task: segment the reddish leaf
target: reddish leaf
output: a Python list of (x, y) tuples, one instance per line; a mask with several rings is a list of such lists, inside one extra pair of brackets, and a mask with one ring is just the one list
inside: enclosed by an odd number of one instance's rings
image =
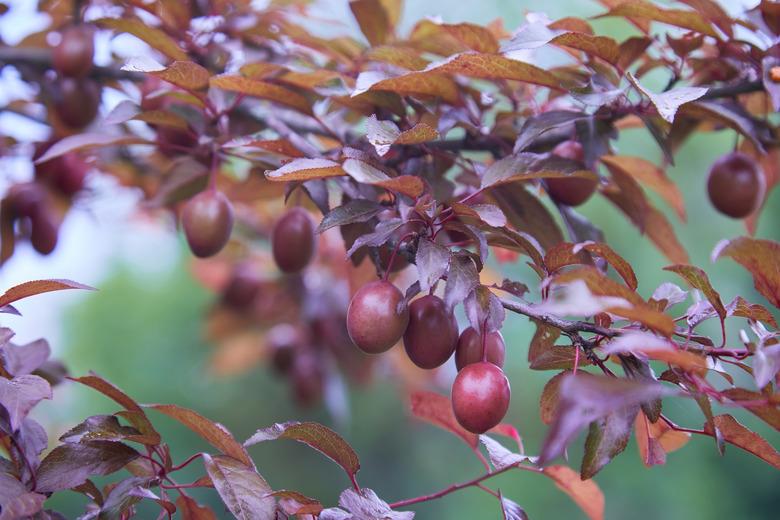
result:
[(352, 95), (353, 97), (369, 91), (387, 91), (402, 95), (418, 95), (439, 98), (446, 102), (453, 104), (459, 104), (460, 95), (456, 83), (445, 74), (425, 70), (412, 72), (398, 76), (390, 77), (383, 73), (372, 71), (361, 73), (357, 80), (357, 86)]
[(677, 450), (683, 447), (690, 440), (691, 434), (687, 432), (681, 432), (670, 427), (665, 421), (661, 420), (654, 422), (650, 422), (644, 413), (640, 412), (635, 421), (637, 442), (641, 458), (647, 467), (658, 464), (664, 464), (666, 459), (666, 454)]
[[(769, 463), (775, 468), (780, 469), (780, 455), (767, 441), (757, 434), (746, 428), (730, 415), (718, 415), (713, 418), (714, 425), (721, 433), (725, 441), (753, 454)], [(714, 429), (708, 422), (704, 426), (704, 430), (712, 435)]]
[(160, 436), (154, 428), (140, 405), (114, 385), (96, 374), (92, 373), (90, 375), (78, 378), (70, 378), (74, 381), (94, 389), (113, 400), (125, 408), (126, 412), (120, 412), (116, 414), (124, 417), (137, 429), (144, 435), (145, 441), (140, 441), (146, 444), (155, 445), (160, 443)]
[(272, 491), (268, 484), (252, 465), (247, 465), (231, 457), (223, 455), (212, 456), (204, 453), (204, 462), (207, 472), (211, 479), (224, 504), (237, 519), (242, 520), (270, 519), (275, 517), (275, 499), (270, 495)]
[(674, 272), (681, 276), (693, 287), (701, 291), (713, 307), (720, 317), (721, 321), (726, 318), (727, 312), (722, 302), (719, 294), (712, 286), (705, 272), (699, 268), (688, 265), (678, 265), (665, 266), (664, 270)]
[[(533, 370), (548, 370), (571, 369), (574, 365), (576, 353), (573, 346), (556, 346), (555, 343), (560, 336), (560, 330), (554, 327), (539, 322), (535, 322), (537, 328), (529, 347), (528, 355), (529, 367)], [(590, 361), (584, 356), (580, 356), (580, 366), (590, 365)]]
[(350, 0), (349, 6), (363, 34), (372, 46), (380, 45), (386, 42), (392, 33), (392, 27), (389, 15), (382, 4), (381, 0)]
[(448, 269), (450, 258), (450, 251), (445, 247), (435, 243), (427, 238), (421, 238), (418, 244), (415, 263), (417, 269), (421, 292), (427, 293), (430, 289), (444, 274)]
[(95, 148), (121, 146), (133, 144), (154, 144), (153, 142), (131, 135), (112, 135), (104, 133), (81, 133), (69, 136), (62, 139), (53, 144), (41, 157), (35, 160), (35, 164), (40, 164), (73, 151), (83, 150)]
[(643, 94), (648, 97), (660, 116), (669, 123), (673, 123), (678, 110), (682, 105), (696, 100), (702, 97), (708, 92), (708, 88), (694, 87), (681, 87), (658, 94), (650, 91), (640, 84), (638, 80), (629, 72), (628, 78), (633, 85)]
[[(562, 233), (555, 220), (547, 209), (536, 196), (531, 193), (521, 184), (509, 184), (492, 189), (492, 194), (497, 204), (501, 208), (510, 224), (518, 231), (526, 233), (535, 239), (541, 245), (542, 249), (546, 250), (564, 241)], [(536, 260), (531, 251), (532, 247), (524, 249)]]
[(769, 324), (776, 329), (779, 327), (775, 319), (767, 308), (759, 304), (751, 304), (742, 297), (738, 296), (726, 306), (727, 315), (746, 318), (756, 321), (760, 321)]
[(600, 58), (611, 64), (616, 64), (620, 56), (620, 47), (614, 39), (602, 36), (596, 36), (589, 34), (577, 32), (567, 32), (552, 39), (550, 43), (560, 46), (572, 48), (582, 51), (591, 56)]
[(469, 23), (459, 23), (457, 24), (437, 24), (440, 28), (460, 42), (468, 49), (482, 53), (497, 53), (499, 50), (499, 44), (491, 31), (487, 28), (477, 25)]
[(673, 208), (681, 219), (686, 220), (686, 215), (683, 198), (679, 189), (673, 181), (665, 174), (663, 170), (651, 162), (639, 157), (607, 155), (601, 157), (601, 161), (612, 168), (619, 168), (639, 182), (656, 192)]
[(186, 90), (199, 90), (205, 88), (209, 85), (210, 74), (208, 70), (194, 62), (188, 61), (175, 61), (162, 70), (156, 71), (150, 71), (149, 73), (161, 79)]
[(559, 395), (561, 382), (564, 377), (572, 372), (567, 370), (557, 374), (546, 383), (540, 397), (539, 407), (540, 417), (543, 423), (547, 425), (551, 424), (554, 420), (557, 414), (557, 410), (560, 397)]
[(324, 159), (318, 159), (300, 158), (292, 161), (275, 170), (266, 170), (265, 177), (272, 181), (306, 181), (310, 180), (341, 176), (346, 174), (339, 163)]
[(311, 114), (311, 107), (306, 97), (292, 90), (270, 82), (259, 80), (255, 80), (241, 76), (233, 75), (221, 75), (210, 78), (209, 83), (211, 87), (243, 94), (264, 99), (284, 105), (297, 110), (305, 114)]
[(423, 182), (419, 177), (408, 175), (403, 175), (391, 178), (373, 183), (373, 185), (386, 189), (390, 191), (402, 194), (414, 199), (420, 196), (423, 192), (425, 187)]
[(638, 286), (638, 282), (635, 274), (630, 264), (610, 247), (604, 243), (586, 242), (574, 245), (572, 253), (576, 254), (581, 248), (606, 260), (624, 280), (629, 289), (636, 290)]
[(82, 484), (90, 477), (96, 475), (109, 475), (121, 469), (130, 462), (140, 456), (137, 451), (124, 444), (118, 442), (98, 441), (93, 441), (86, 443), (60, 445), (50, 452), (42, 461), (36, 476), (36, 491), (46, 493), (73, 488)]
[(762, 240), (745, 237), (741, 237), (731, 240), (725, 240), (717, 244), (712, 254), (713, 262), (723, 257), (730, 257), (748, 270), (752, 275), (756, 289), (775, 307), (780, 307), (780, 244), (767, 240)]
[(422, 391), (418, 391), (411, 394), (411, 411), (413, 415), (419, 419), (425, 420), (458, 436), (471, 447), (475, 449), (478, 444), (478, 436), (467, 431), (460, 426), (456, 419), (452, 410), (452, 405), (448, 397), (432, 392)]
[(603, 520), (604, 516), (605, 501), (603, 493), (595, 482), (591, 480), (581, 480), (580, 476), (577, 472), (566, 466), (557, 465), (544, 468), (543, 473), (554, 481), (557, 487), (569, 495), (572, 500), (580, 507), (591, 520)]
[(176, 60), (185, 61), (188, 59), (187, 55), (171, 37), (161, 30), (151, 26), (147, 23), (135, 18), (101, 18), (93, 23), (103, 28), (111, 29), (118, 32), (128, 33), (140, 39), (156, 50)]
[(780, 432), (780, 411), (774, 402), (771, 401), (764, 405), (755, 405), (766, 398), (764, 394), (753, 392), (740, 388), (725, 389), (721, 392), (724, 396), (733, 401), (739, 406), (741, 401), (750, 401), (750, 406), (744, 406), (745, 410), (755, 415)]
[(286, 423), (277, 423), (268, 428), (260, 429), (245, 442), (243, 446), (250, 446), (265, 441), (280, 439), (292, 439), (307, 445), (323, 454), (341, 466), (353, 480), (360, 467), (359, 458), (350, 445), (338, 434), (332, 430), (318, 423), (312, 422), (288, 422)]
[(248, 466), (253, 466), (252, 461), (243, 446), (235, 440), (231, 433), (222, 425), (214, 422), (189, 409), (173, 405), (152, 404), (143, 406), (160, 412), (176, 420), (200, 436), (209, 443), (226, 455)]
[(68, 280), (60, 279), (54, 279), (50, 280), (39, 280), (22, 283), (7, 290), (4, 294), (0, 296), (0, 307), (4, 306), (28, 297), (48, 292), (71, 289), (76, 289), (95, 290), (91, 287)]
[(545, 86), (555, 90), (561, 90), (560, 80), (553, 74), (528, 63), (511, 59), (498, 54), (468, 52), (456, 55), (441, 62), (432, 64), (425, 70), (454, 74), (458, 74), (474, 78), (485, 79), (504, 79)]
[[(284, 509), (287, 514), (295, 515), (312, 514), (319, 514), (323, 508), (322, 504), (317, 500), (308, 497), (296, 491), (286, 490), (280, 490), (272, 492), (272, 495), (280, 499), (280, 506)], [(284, 503), (289, 501), (290, 505)]]
[(621, 3), (602, 16), (634, 18), (655, 21), (687, 29), (717, 38), (717, 34), (711, 25), (698, 13), (694, 11), (687, 11), (675, 9), (663, 9), (645, 0), (631, 0), (633, 1)]

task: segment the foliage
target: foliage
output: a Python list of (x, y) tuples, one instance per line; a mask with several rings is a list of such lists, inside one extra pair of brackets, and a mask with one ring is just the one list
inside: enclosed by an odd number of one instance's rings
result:
[[(780, 469), (780, 455), (770, 444), (728, 414), (714, 415), (713, 403), (744, 409), (779, 430), (780, 343), (772, 310), (739, 297), (725, 303), (705, 271), (692, 264), (669, 219), (686, 219), (682, 194), (665, 172), (681, 145), (695, 132), (735, 131), (745, 176), (719, 168), (714, 206), (738, 193), (745, 202), (730, 216), (745, 216), (746, 236), (723, 240), (713, 251), (713, 261), (728, 256), (748, 270), (769, 306), (780, 307), (779, 244), (753, 237), (764, 200), (779, 179), (777, 112), (780, 98), (780, 7), (768, 0), (734, 19), (712, 0), (681, 0), (670, 9), (645, 0), (606, 1), (603, 16), (625, 18), (638, 33), (622, 42), (595, 34), (587, 19), (534, 17), (511, 34), (498, 22), (483, 26), (421, 20), (404, 36), (397, 30), (402, 4), (395, 0), (352, 0), (349, 5), (365, 41), (346, 36), (326, 38), (304, 22), (308, 1), (272, 2), (262, 10), (246, 0), (181, 1), (40, 2), (52, 25), (13, 46), (0, 46), (0, 65), (14, 67), (38, 94), (12, 102), (3, 109), (50, 126), (51, 139), (35, 145), (4, 139), (2, 153), (27, 153), (35, 165), (35, 180), (9, 187), (0, 205), (0, 261), (12, 257), (16, 242), (27, 240), (43, 255), (56, 249), (60, 221), (89, 190), (86, 169), (112, 176), (145, 196), (140, 212), (178, 217), (191, 248), (199, 278), (221, 295), (206, 322), (207, 333), (219, 346), (213, 365), (222, 373), (236, 373), (264, 360), (288, 379), (293, 395), (303, 406), (319, 402), (329, 381), (343, 376), (359, 384), (370, 380), (377, 358), (357, 351), (384, 351), (403, 338), (413, 363), (431, 368), (452, 356), (458, 342), (438, 337), (436, 362), (418, 362), (431, 333), (421, 325), (452, 323), (452, 312), (461, 311), (483, 342), (501, 329), (509, 311), (530, 318), (538, 329), (527, 350), (531, 369), (554, 371), (540, 399), (540, 413), (549, 430), (538, 456), (527, 455), (515, 426), (499, 422), (503, 414), (462, 391), (471, 421), (465, 421), (448, 397), (426, 390), (427, 382), (396, 349), (387, 355), (410, 384), (411, 413), (460, 437), (485, 466), (485, 474), (434, 493), (391, 503), (358, 484), (359, 456), (339, 434), (315, 422), (287, 422), (260, 429), (243, 444), (222, 426), (177, 405), (142, 405), (96, 374), (71, 379), (114, 400), (123, 410), (89, 418), (66, 433), (48, 454), (46, 432), (27, 415), (63, 379), (44, 340), (17, 347), (8, 328), (0, 336), (0, 444), (8, 458), (0, 458), (0, 518), (61, 518), (42, 504), (51, 493), (72, 489), (91, 500), (84, 518), (130, 518), (139, 500), (154, 500), (168, 517), (214, 518), (216, 514), (187, 495), (190, 487), (214, 488), (236, 518), (401, 519), (415, 516), (408, 507), (472, 486), (495, 496), (505, 518), (527, 518), (522, 507), (482, 482), (512, 469), (546, 475), (593, 519), (604, 518), (604, 497), (592, 477), (625, 449), (633, 431), (646, 466), (662, 464), (694, 434), (713, 438), (720, 453), (731, 443)], [(344, 469), (350, 485), (333, 508), (293, 490), (273, 490), (272, 468), (259, 473), (246, 447), (279, 439), (294, 439), (324, 454)], [(665, 270), (693, 291), (666, 282), (645, 298), (632, 267), (573, 206), (596, 194), (613, 205), (670, 260)], [(213, 448), (176, 464), (153, 422), (163, 414), (200, 435)], [(94, 66), (93, 32), (131, 35), (149, 45), (148, 55)], [(621, 130), (644, 127), (664, 155), (663, 164), (616, 153), (613, 145)], [(41, 292), (84, 287), (61, 279), (11, 287), (0, 299), (0, 312), (16, 313), (12, 302)], [(702, 411), (701, 429), (678, 426), (662, 413), (665, 398), (694, 400)], [(487, 261), (493, 256), (501, 262), (525, 262), (539, 281), (537, 288), (508, 278), (499, 283)], [(584, 430), (587, 434), (580, 472), (554, 462)], [(182, 485), (173, 474), (198, 460), (205, 466), (202, 478)], [(106, 88), (126, 97), (95, 122)], [(99, 489), (92, 479), (124, 469), (132, 475)], [(716, 319), (722, 335), (711, 339), (698, 327)], [(544, 67), (529, 54), (538, 48), (556, 57)], [(669, 80), (660, 92), (648, 87), (650, 72)], [(728, 331), (737, 323), (748, 326), (734, 347)], [(518, 451), (508, 449), (495, 437), (510, 439)], [(656, 193), (665, 206), (657, 207), (646, 190)], [(283, 203), (297, 206), (281, 216)]]

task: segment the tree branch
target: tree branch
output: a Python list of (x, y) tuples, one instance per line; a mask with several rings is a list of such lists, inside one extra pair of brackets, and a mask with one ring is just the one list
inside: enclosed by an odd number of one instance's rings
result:
[(620, 335), (621, 331), (614, 329), (600, 327), (594, 324), (582, 321), (574, 321), (562, 319), (557, 317), (544, 314), (535, 309), (532, 305), (522, 302), (509, 300), (502, 297), (501, 302), (504, 308), (513, 312), (523, 315), (551, 326), (557, 328), (567, 335), (577, 335), (582, 332), (591, 333), (605, 337), (612, 338)]

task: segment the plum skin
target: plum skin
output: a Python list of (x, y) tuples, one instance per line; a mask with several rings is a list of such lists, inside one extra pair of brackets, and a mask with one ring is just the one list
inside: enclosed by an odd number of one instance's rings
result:
[(387, 351), (399, 341), (403, 335), (409, 322), (409, 309), (403, 294), (392, 283), (385, 281), (374, 281), (363, 286), (354, 295), (350, 303), (347, 314), (347, 328), (350, 338), (357, 347), (369, 354), (377, 354)]
[(461, 370), (456, 377), (452, 387), (452, 405), (454, 414), (458, 422), (463, 428), (472, 433), (481, 434), (498, 425), (504, 417), (508, 409), (511, 395), (510, 385), (508, 380), (500, 368), (490, 362), (481, 362), (468, 365)]
[(444, 302), (441, 298), (431, 295), (426, 295), (412, 302), (409, 306), (409, 323), (403, 336), (405, 349), (411, 361), (420, 368), (427, 369), (432, 369), (442, 365), (451, 357), (457, 344), (458, 336), (457, 322), (453, 314), (447, 310)]

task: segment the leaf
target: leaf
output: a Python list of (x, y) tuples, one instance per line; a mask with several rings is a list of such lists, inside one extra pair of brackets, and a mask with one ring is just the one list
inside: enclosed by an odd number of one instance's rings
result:
[(750, 140), (753, 145), (761, 152), (765, 153), (764, 142), (771, 142), (774, 138), (772, 132), (764, 122), (756, 118), (751, 114), (740, 104), (735, 101), (727, 100), (702, 100), (684, 105), (680, 111), (681, 115), (698, 120), (712, 121), (726, 126), (738, 132)]
[(339, 163), (324, 159), (297, 158), (287, 163), (275, 170), (269, 170), (265, 171), (266, 178), (272, 181), (304, 181), (342, 176), (346, 174)]
[(277, 423), (270, 427), (259, 430), (245, 442), (243, 446), (250, 446), (264, 441), (280, 439), (292, 439), (307, 445), (323, 454), (341, 466), (353, 480), (360, 467), (359, 458), (350, 445), (338, 434), (332, 430), (318, 423), (312, 422), (293, 422)]
[(573, 124), (575, 121), (586, 118), (586, 113), (564, 110), (552, 110), (527, 118), (519, 132), (514, 145), (514, 153), (518, 153), (523, 151), (542, 135), (549, 131)]
[(14, 376), (19, 376), (33, 373), (36, 370), (47, 361), (51, 353), (51, 350), (47, 341), (40, 339), (22, 346), (8, 344), (4, 345), (0, 345), (0, 359), (2, 359), (2, 364), (7, 372)]
[(660, 195), (675, 211), (682, 220), (686, 220), (686, 214), (683, 197), (677, 185), (665, 174), (663, 170), (654, 164), (640, 157), (608, 155), (600, 157), (600, 160), (611, 168), (619, 168), (628, 175), (632, 176), (635, 180), (651, 189)]
[(558, 403), (560, 398), (559, 394), (561, 381), (570, 371), (566, 370), (557, 374), (546, 382), (540, 397), (539, 407), (540, 417), (545, 426), (551, 424), (554, 420), (557, 414)]
[(567, 32), (552, 39), (550, 43), (560, 46), (576, 49), (584, 52), (589, 55), (600, 58), (613, 65), (617, 63), (620, 56), (620, 47), (614, 39), (603, 36), (597, 36), (585, 33), (577, 32)]
[(458, 88), (454, 81), (445, 74), (422, 71), (411, 72), (390, 78), (384, 73), (373, 71), (365, 71), (360, 73), (356, 81), (356, 87), (352, 94), (352, 98), (369, 91), (387, 91), (406, 96), (407, 95), (415, 96), (419, 95), (439, 98), (448, 103), (457, 104), (460, 98)]
[(634, 0), (622, 3), (613, 8), (607, 13), (599, 17), (616, 17), (635, 18), (655, 21), (701, 33), (711, 37), (718, 38), (717, 34), (711, 25), (698, 12), (673, 9), (663, 9), (645, 0)]
[[(279, 490), (272, 493), (273, 496), (280, 499), (280, 507), (288, 514), (295, 514), (299, 515), (308, 514), (319, 514), (323, 508), (322, 504), (317, 500), (308, 497), (299, 492), (288, 490)], [(285, 503), (289, 501), (289, 505)]]
[(625, 450), (630, 438), (635, 418), (639, 411), (639, 406), (630, 406), (616, 410), (605, 417), (591, 423), (586, 441), (581, 470), (581, 478), (585, 480), (593, 477), (616, 456)]
[(464, 303), (464, 309), (471, 325), (477, 332), (482, 333), (483, 328), (488, 332), (496, 331), (500, 330), (505, 318), (505, 311), (500, 300), (487, 286), (481, 285), (477, 285), (469, 294)]
[(674, 392), (656, 382), (633, 380), (603, 376), (597, 376), (582, 372), (575, 375), (567, 375), (560, 383), (558, 413), (545, 438), (539, 459), (539, 465), (542, 466), (561, 455), (580, 430), (592, 422), (601, 419), (618, 410), (654, 400)]
[(114, 385), (96, 374), (92, 373), (90, 375), (77, 378), (69, 378), (72, 380), (96, 390), (124, 407), (127, 412), (119, 412), (117, 415), (123, 416), (137, 429), (145, 436), (146, 440), (144, 443), (154, 445), (159, 444), (161, 439), (159, 434), (154, 428), (140, 405)]
[(691, 434), (687, 432), (683, 432), (672, 429), (665, 421), (661, 420), (654, 422), (650, 422), (644, 413), (640, 412), (637, 416), (635, 422), (635, 428), (638, 450), (643, 464), (648, 467), (665, 464), (666, 460), (666, 454), (681, 448), (690, 440)]
[(427, 238), (421, 238), (418, 245), (415, 262), (418, 273), (418, 277), (420, 284), (420, 292), (427, 293), (434, 284), (447, 272), (450, 260), (450, 253), (449, 249), (432, 241)]
[(239, 93), (268, 100), (291, 108), (308, 115), (312, 115), (312, 110), (309, 102), (306, 97), (291, 89), (267, 81), (250, 79), (242, 76), (234, 75), (218, 75), (210, 78), (209, 83), (211, 87), (233, 92)]
[(392, 26), (389, 15), (382, 4), (381, 0), (350, 0), (349, 6), (363, 34), (372, 46), (380, 45), (385, 43), (392, 33)]
[(486, 53), (495, 53), (499, 51), (499, 46), (495, 36), (488, 28), (469, 23), (459, 23), (455, 24), (437, 23), (438, 27), (442, 29), (461, 43), (468, 49), (479, 52)]
[(112, 135), (104, 133), (80, 133), (65, 137), (55, 143), (40, 157), (33, 163), (40, 164), (74, 151), (84, 150), (96, 148), (122, 146), (134, 144), (154, 144), (154, 142), (131, 135)]
[(393, 511), (387, 503), (379, 498), (374, 491), (368, 488), (362, 488), (359, 492), (352, 489), (347, 489), (340, 495), (339, 502), (339, 506), (352, 513), (351, 519), (403, 520), (412, 520), (415, 515), (413, 512), (401, 512)]
[(713, 307), (722, 321), (726, 318), (727, 312), (722, 302), (719, 294), (712, 286), (705, 272), (701, 269), (693, 266), (676, 264), (663, 268), (667, 271), (675, 272), (688, 282), (692, 287), (701, 291)]
[(25, 492), (1, 504), (2, 508), (2, 512), (0, 512), (0, 520), (15, 520), (25, 518), (31, 518), (43, 509), (43, 504), (47, 498), (46, 496), (38, 493), (29, 492)]
[(215, 520), (218, 518), (211, 509), (210, 507), (201, 505), (187, 495), (181, 494), (176, 500), (176, 507), (181, 515), (182, 520)]
[(189, 61), (175, 61), (162, 70), (154, 71), (148, 73), (170, 83), (186, 90), (198, 90), (203, 89), (209, 86), (210, 73), (207, 69), (196, 63)]
[[(607, 244), (588, 241), (575, 244), (569, 245), (572, 255), (577, 255), (582, 249), (594, 255), (601, 257), (611, 265), (624, 281), (629, 289), (636, 290), (638, 286), (638, 282), (635, 274), (630, 264), (610, 247)], [(551, 268), (551, 271), (558, 270)], [(561, 247), (566, 247), (562, 243)]]
[(252, 461), (244, 448), (222, 424), (216, 423), (189, 409), (173, 405), (151, 404), (143, 406), (160, 412), (176, 420), (200, 436), (210, 444), (226, 455), (248, 466), (253, 466)]
[[(573, 346), (556, 346), (555, 343), (560, 336), (560, 330), (554, 327), (535, 321), (536, 327), (536, 331), (530, 343), (528, 354), (529, 367), (533, 370), (547, 370), (568, 369), (573, 368), (575, 360), (575, 350)], [(579, 362), (580, 366), (590, 365), (590, 361), (586, 357), (581, 356)]]
[(485, 447), (490, 461), (496, 471), (519, 464), (529, 459), (522, 455), (510, 451), (497, 441), (486, 435), (480, 435), (479, 440)]
[[(755, 415), (780, 432), (780, 410), (771, 402), (764, 405), (758, 405), (744, 406), (745, 410)], [(740, 401), (760, 402), (765, 396), (759, 393), (750, 391), (740, 388), (729, 388), (721, 392), (725, 397), (731, 400), (736, 404), (741, 406)]]
[(4, 294), (0, 295), (0, 307), (4, 306), (28, 297), (44, 293), (63, 290), (74, 289), (94, 290), (93, 288), (79, 283), (64, 279), (52, 279), (50, 280), (38, 280), (26, 282), (15, 286), (7, 290)]
[(742, 297), (738, 296), (726, 306), (728, 316), (734, 316), (746, 318), (756, 321), (760, 321), (769, 324), (776, 329), (779, 327), (775, 319), (767, 308), (759, 304), (752, 304), (748, 302)]
[[(544, 251), (564, 241), (563, 235), (555, 220), (541, 201), (521, 184), (507, 184), (493, 189), (492, 193), (495, 200), (504, 213), (508, 221), (517, 231), (526, 233), (535, 239)], [(531, 248), (525, 248), (525, 250), (534, 258)]]
[(400, 218), (396, 218), (380, 222), (375, 228), (373, 233), (362, 235), (356, 239), (350, 248), (347, 252), (347, 257), (351, 257), (356, 251), (365, 246), (370, 246), (377, 247), (383, 245), (388, 242), (397, 230), (404, 224)]
[(389, 178), (388, 179), (372, 183), (374, 185), (390, 191), (402, 194), (414, 199), (418, 197), (424, 192), (425, 186), (423, 182), (419, 177), (410, 175), (400, 175), (400, 176)]
[(94, 21), (95, 24), (103, 28), (111, 29), (119, 32), (128, 33), (140, 39), (156, 50), (161, 52), (174, 60), (187, 61), (187, 55), (171, 37), (161, 30), (151, 26), (136, 18), (102, 18)]
[(696, 100), (702, 97), (708, 92), (708, 88), (696, 87), (683, 87), (671, 90), (658, 94), (654, 93), (643, 87), (635, 77), (629, 72), (627, 76), (632, 84), (643, 94), (648, 97), (662, 118), (669, 123), (673, 123), (678, 110), (682, 105)]
[(745, 237), (741, 237), (731, 240), (725, 240), (716, 245), (712, 254), (712, 261), (725, 257), (730, 257), (749, 271), (753, 277), (754, 285), (758, 292), (764, 296), (774, 307), (780, 307), (780, 245), (776, 242)]
[(502, 495), (499, 489), (499, 498), (501, 505), (504, 520), (529, 520), (528, 516), (521, 506), (513, 501), (506, 498)]
[(121, 469), (130, 462), (140, 456), (137, 451), (122, 443), (105, 441), (93, 441), (76, 444), (64, 444), (55, 448), (43, 459), (37, 473), (36, 492), (47, 493), (67, 489), (71, 489), (82, 484), (90, 477), (97, 475), (109, 475)]
[(572, 500), (580, 507), (591, 520), (603, 520), (604, 516), (605, 501), (603, 493), (595, 482), (591, 480), (581, 480), (580, 475), (570, 468), (566, 466), (557, 465), (544, 468), (543, 473), (554, 481), (557, 487), (569, 495)]
[(479, 283), (479, 277), (476, 267), (472, 258), (468, 256), (459, 254), (454, 254), (450, 259), (449, 267), (447, 271), (447, 283), (445, 287), (444, 301), (447, 309), (450, 311), (459, 303), (464, 301), (473, 288)]
[[(764, 460), (777, 469), (780, 469), (780, 454), (762, 437), (746, 428), (730, 415), (726, 414), (713, 417), (713, 424), (722, 434), (725, 441), (753, 454)], [(709, 423), (705, 423), (704, 430), (708, 433), (713, 435), (713, 428)]]
[(121, 425), (116, 417), (112, 415), (98, 415), (90, 417), (61, 436), (59, 440), (65, 443), (77, 443), (93, 441), (111, 441), (134, 440), (135, 437), (140, 437), (140, 432), (134, 428)]
[(341, 226), (354, 223), (366, 222), (374, 217), (385, 209), (385, 207), (373, 201), (365, 199), (353, 199), (344, 204), (333, 209), (324, 216), (317, 229), (317, 233), (321, 233), (333, 227)]
[(223, 455), (212, 456), (204, 453), (203, 457), (206, 470), (224, 504), (237, 519), (244, 520), (273, 519), (275, 515), (276, 504), (275, 499), (271, 496), (272, 490), (266, 481), (251, 465), (247, 465), (231, 457)]
[(560, 80), (550, 72), (527, 63), (511, 59), (498, 54), (494, 54), (470, 52), (465, 52), (453, 56), (442, 61), (430, 64), (425, 70), (453, 74), (458, 74), (469, 77), (483, 79), (500, 79), (511, 80), (548, 87), (554, 90), (562, 90)]
[(11, 428), (11, 432), (15, 432), (21, 425), (23, 421), (32, 408), (42, 400), (52, 398), (52, 392), (49, 383), (44, 379), (38, 376), (29, 374), (7, 379), (0, 376), (0, 404), (7, 412)]
[(452, 405), (450, 399), (443, 395), (432, 392), (424, 391), (416, 391), (411, 394), (410, 398), (412, 414), (419, 419), (429, 422), (458, 436), (468, 445), (473, 448), (476, 448), (478, 444), (478, 436), (463, 429), (457, 421), (452, 410)]

